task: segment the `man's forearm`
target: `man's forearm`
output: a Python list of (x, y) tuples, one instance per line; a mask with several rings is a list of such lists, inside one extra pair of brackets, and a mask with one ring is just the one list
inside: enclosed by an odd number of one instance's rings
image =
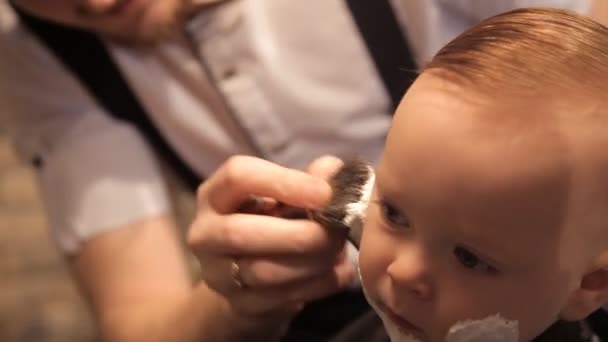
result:
[[(181, 307), (177, 308), (174, 316), (166, 322), (174, 321), (176, 326), (180, 326), (183, 330), (171, 336), (166, 336), (168, 340), (221, 342), (262, 341), (267, 342), (278, 341), (287, 327), (289, 320), (288, 315), (271, 315), (255, 318), (242, 316), (234, 312), (226, 301), (202, 283), (196, 286), (192, 293), (192, 297), (184, 301)], [(172, 326), (167, 327), (170, 335)]]
[(104, 341), (120, 342), (145, 340), (151, 342), (181, 341), (229, 342), (254, 341), (267, 342), (278, 341), (287, 327), (289, 320), (288, 315), (270, 315), (255, 319), (242, 316), (233, 312), (228, 304), (214, 292), (201, 283), (195, 287), (189, 295), (182, 298), (165, 299), (151, 303), (131, 303), (127, 306), (106, 310), (99, 321)]
[(193, 286), (173, 222), (168, 216), (162, 216), (141, 221), (100, 236), (86, 243), (80, 253), (71, 260), (71, 265), (85, 295), (91, 304), (98, 321), (100, 332), (105, 341), (119, 342), (126, 341), (211, 341), (271, 341), (280, 335), (280, 327), (286, 324), (275, 317), (262, 318), (258, 320), (248, 319), (235, 314), (223, 299), (202, 283)]

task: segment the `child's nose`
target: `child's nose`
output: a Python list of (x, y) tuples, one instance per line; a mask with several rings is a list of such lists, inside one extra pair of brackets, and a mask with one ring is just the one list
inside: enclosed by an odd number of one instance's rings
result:
[(387, 270), (389, 276), (396, 290), (401, 292), (403, 291), (415, 296), (421, 300), (432, 300), (434, 291), (431, 276), (429, 269), (429, 264), (425, 257), (423, 252), (418, 248), (414, 247), (410, 247), (404, 249), (397, 254), (397, 256), (389, 266)]

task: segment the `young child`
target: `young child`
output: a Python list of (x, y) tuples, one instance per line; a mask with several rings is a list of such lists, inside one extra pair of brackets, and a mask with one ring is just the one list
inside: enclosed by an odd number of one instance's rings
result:
[[(453, 40), (436, 55), (407, 93), (396, 112), (383, 157), (377, 169), (372, 201), (367, 212), (360, 248), (360, 276), (369, 301), (379, 314), (392, 341), (452, 341), (459, 332), (474, 324), (477, 330), (496, 328), (509, 341), (532, 341), (556, 321), (580, 321), (608, 302), (608, 95), (608, 28), (573, 13), (549, 9), (520, 9), (485, 20)], [(489, 336), (477, 341), (491, 341)]]

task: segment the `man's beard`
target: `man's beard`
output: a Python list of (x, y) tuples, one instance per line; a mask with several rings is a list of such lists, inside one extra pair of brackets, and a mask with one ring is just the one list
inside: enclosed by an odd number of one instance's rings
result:
[[(141, 20), (132, 39), (123, 40), (123, 43), (140, 46), (150, 46), (155, 45), (163, 41), (174, 38), (182, 32), (185, 19), (185, 15), (189, 1), (180, 0), (172, 2), (172, 8), (166, 9), (162, 9), (162, 16), (161, 20), (153, 18), (152, 23), (147, 23), (150, 18), (146, 17), (157, 13), (144, 13), (144, 17)], [(146, 12), (153, 12), (160, 9), (156, 8), (152, 8)], [(117, 42), (122, 42), (119, 37)], [(164, 3), (167, 0), (159, 0)]]
[(97, 32), (106, 37), (117, 44), (127, 46), (148, 47), (176, 37), (182, 30), (188, 10), (190, 1), (186, 0), (178, 0), (174, 1), (164, 0), (159, 0), (152, 3), (134, 20), (135, 24), (129, 28), (128, 32), (117, 32), (110, 30), (99, 29)]

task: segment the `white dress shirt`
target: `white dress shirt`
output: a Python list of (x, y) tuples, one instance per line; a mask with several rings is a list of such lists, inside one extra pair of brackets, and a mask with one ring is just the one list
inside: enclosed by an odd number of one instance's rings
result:
[[(225, 158), (237, 153), (255, 154), (286, 166), (302, 168), (322, 154), (332, 154), (344, 158), (359, 156), (375, 163), (379, 158), (390, 122), (389, 99), (343, 0), (233, 0), (194, 16), (187, 24), (184, 37), (146, 49), (133, 49), (107, 43), (112, 55), (143, 105), (170, 145), (201, 175), (210, 174)], [(170, 206), (166, 186), (152, 150), (135, 129), (114, 119), (99, 106), (72, 75), (22, 26), (6, 2), (0, 2), (0, 114), (14, 140), (19, 155), (26, 161), (41, 160), (38, 176), (53, 235), (66, 253), (75, 253), (82, 242), (104, 232), (149, 216), (169, 212)], [(422, 65), (446, 42), (474, 23), (490, 15), (519, 6), (552, 6), (572, 9), (583, 13), (589, 10), (589, 1), (394, 0), (393, 4), (418, 62)]]

